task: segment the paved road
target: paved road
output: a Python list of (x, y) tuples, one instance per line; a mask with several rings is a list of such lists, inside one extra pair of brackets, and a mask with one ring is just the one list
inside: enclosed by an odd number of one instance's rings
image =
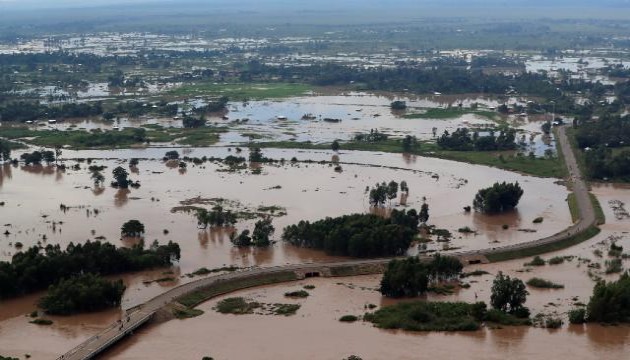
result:
[[(141, 305), (132, 312), (119, 323), (115, 323), (97, 335), (90, 338), (59, 358), (63, 359), (78, 360), (89, 359), (127, 335), (150, 319), (158, 310), (181, 296), (196, 290), (227, 280), (240, 279), (268, 274), (291, 271), (300, 272), (320, 271), (324, 268), (347, 266), (357, 266), (375, 264), (385, 264), (392, 259), (376, 259), (374, 260), (360, 260), (321, 264), (301, 264), (257, 269), (214, 276), (201, 279), (173, 288)], [(522, 250), (563, 240), (587, 229), (596, 223), (595, 212), (591, 203), (587, 185), (582, 178), (577, 162), (568, 140), (564, 127), (557, 127), (557, 140), (562, 150), (569, 173), (568, 182), (576, 196), (580, 217), (578, 222), (561, 232), (548, 237), (530, 242), (476, 251), (472, 251), (449, 254), (464, 259), (469, 259), (510, 250)]]

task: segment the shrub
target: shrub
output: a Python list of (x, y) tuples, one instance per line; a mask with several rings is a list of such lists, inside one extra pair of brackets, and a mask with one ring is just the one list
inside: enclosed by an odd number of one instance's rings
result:
[(547, 316), (544, 320), (544, 327), (550, 329), (557, 329), (563, 326), (563, 320), (559, 318), (550, 316)]
[(35, 319), (31, 321), (28, 322), (30, 323), (38, 325), (46, 325), (44, 326), (52, 325), (53, 323), (53, 321), (48, 319)]
[(311, 290), (315, 289), (315, 286), (313, 285), (306, 285), (305, 284), (304, 289)]
[(523, 264), (526, 266), (544, 266), (546, 262), (540, 256), (536, 256), (528, 263)]
[(527, 285), (538, 288), (546, 288), (557, 289), (564, 288), (564, 285), (551, 282), (551, 281), (540, 278), (534, 277), (527, 281)]
[(247, 302), (244, 298), (240, 297), (233, 297), (231, 298), (227, 298), (219, 301), (215, 307), (215, 311), (225, 314), (248, 314), (252, 313), (254, 309), (259, 308), (261, 305), (257, 302)]
[(576, 308), (578, 309), (573, 309), (568, 312), (568, 318), (570, 323), (573, 324), (581, 324), (585, 323), (586, 319), (586, 310), (581, 308)]
[(548, 260), (549, 265), (556, 265), (561, 264), (565, 261), (564, 257), (556, 256), (557, 257), (552, 257), (552, 258)]
[(298, 298), (305, 298), (309, 296), (309, 294), (307, 291), (303, 290), (296, 290), (298, 291), (287, 292), (283, 295), (287, 297)]
[(606, 267), (605, 272), (606, 274), (617, 273), (621, 272), (623, 269), (622, 260), (618, 258), (614, 259), (605, 261), (605, 265)]
[(538, 217), (534, 219), (533, 222), (534, 223), (542, 223), (544, 219), (542, 218), (544, 217)]
[(344, 315), (338, 320), (341, 322), (354, 322), (358, 320), (358, 317), (354, 315)]

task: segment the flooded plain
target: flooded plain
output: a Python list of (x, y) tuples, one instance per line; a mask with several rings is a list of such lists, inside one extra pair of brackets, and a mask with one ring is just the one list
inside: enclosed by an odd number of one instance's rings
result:
[[(554, 330), (530, 327), (483, 328), (474, 332), (440, 333), (415, 333), (400, 331), (381, 330), (361, 321), (350, 324), (337, 321), (343, 315), (363, 315), (369, 303), (381, 307), (397, 301), (381, 297), (377, 290), (381, 277), (377, 275), (343, 278), (318, 278), (242, 291), (228, 296), (240, 296), (260, 302), (300, 303), (301, 307), (295, 315), (290, 317), (262, 315), (222, 315), (212, 309), (223, 297), (214, 299), (199, 306), (205, 313), (196, 318), (151, 325), (139, 331), (138, 335), (115, 347), (105, 355), (106, 359), (124, 358), (129, 359), (168, 359), (174, 357), (198, 358), (209, 356), (221, 359), (341, 359), (354, 354), (366, 359), (394, 358), (399, 359), (435, 358), (498, 359), (566, 358), (585, 359), (626, 359), (630, 346), (630, 327), (626, 325), (613, 326), (589, 325), (567, 325), (566, 312), (580, 303), (588, 303), (595, 282), (592, 275), (614, 281), (618, 275), (606, 275), (588, 264), (601, 263), (606, 259), (594, 255), (595, 250), (606, 250), (613, 236), (617, 244), (627, 249), (630, 245), (627, 233), (630, 228), (630, 219), (615, 217), (615, 208), (603, 205), (608, 222), (598, 236), (575, 247), (543, 256), (546, 260), (554, 256), (566, 257), (562, 264), (531, 267), (522, 265), (529, 259), (522, 259), (495, 264), (468, 266), (463, 271), (480, 269), (491, 273), (480, 277), (470, 277), (464, 280), (472, 286), (467, 289), (460, 289), (451, 295), (428, 294), (422, 299), (442, 301), (489, 301), (492, 280), (498, 270), (526, 281), (533, 277), (541, 277), (566, 286), (562, 289), (545, 290), (528, 287), (530, 294), (526, 304), (534, 315), (540, 313), (560, 316), (564, 321), (563, 328)], [(630, 201), (630, 194), (627, 189), (610, 186), (597, 186), (594, 190), (602, 204), (611, 200)], [(307, 299), (291, 300), (283, 296), (284, 292), (300, 289), (305, 285), (314, 285)]]
[[(262, 206), (273, 206), (278, 209), (273, 221), (276, 231), (273, 238), (278, 241), (284, 227), (304, 219), (311, 220), (357, 212), (371, 212), (365, 191), (366, 187), (382, 181), (407, 181), (410, 191), (404, 207), (397, 198), (390, 207), (419, 209), (424, 197), (430, 207), (430, 223), (453, 232), (453, 239), (449, 243), (435, 242), (427, 243), (427, 250), (459, 249), (468, 250), (522, 242), (553, 234), (569, 226), (571, 221), (565, 201), (568, 191), (553, 180), (525, 176), (497, 169), (436, 159), (385, 153), (313, 151), (269, 149), (263, 151), (265, 156), (275, 159), (296, 157), (299, 161), (263, 165), (261, 175), (254, 175), (250, 168), (230, 173), (223, 165), (208, 162), (198, 166), (191, 164), (184, 170), (163, 162), (164, 148), (102, 151), (64, 151), (64, 158), (93, 158), (91, 165), (105, 165), (106, 184), (111, 180), (111, 170), (119, 165), (127, 168), (127, 160), (134, 157), (141, 159), (137, 168), (130, 172), (131, 179), (140, 181), (141, 188), (125, 190), (93, 186), (86, 161), (78, 163), (80, 170), (73, 170), (76, 160), (66, 160), (67, 169), (62, 171), (46, 166), (0, 166), (0, 193), (4, 206), (0, 207), (4, 235), (0, 243), (0, 257), (6, 261), (17, 251), (18, 241), (24, 249), (34, 245), (59, 244), (64, 248), (68, 243), (99, 239), (120, 246), (131, 246), (138, 239), (120, 239), (120, 226), (129, 219), (138, 219), (146, 225), (145, 242), (174, 240), (181, 245), (182, 261), (171, 269), (173, 281), (153, 282), (165, 276), (163, 269), (123, 276), (128, 287), (123, 298), (122, 309), (129, 308), (191, 278), (185, 275), (201, 267), (216, 268), (231, 264), (242, 267), (264, 266), (336, 260), (319, 251), (297, 248), (279, 241), (268, 249), (233, 248), (228, 237), (232, 229), (198, 229), (194, 215), (173, 208), (191, 205), (211, 208), (213, 199), (225, 198), (224, 207), (254, 213)], [(108, 325), (117, 316), (117, 311), (55, 319), (52, 326), (43, 328), (29, 323), (25, 315), (34, 310), (37, 296), (3, 302), (0, 306), (0, 348), (16, 355), (27, 352), (35, 358), (49, 358), (51, 353), (61, 353)], [(477, 190), (498, 181), (519, 181), (526, 192), (516, 212), (499, 217), (490, 217), (463, 211), (463, 207), (470, 204)], [(221, 157), (236, 153), (234, 149), (220, 147), (201, 149), (178, 149), (182, 155), (193, 157), (212, 156)], [(36, 332), (49, 353), (38, 355), (30, 339), (23, 336), (31, 330)], [(474, 229), (478, 234), (460, 235), (456, 229), (466, 226)], [(238, 222), (236, 229), (251, 228), (255, 219)], [(337, 172), (329, 162), (339, 162), (343, 171)], [(543, 224), (533, 224), (532, 220), (539, 216), (545, 217)], [(413, 245), (409, 253), (416, 253), (419, 248)]]

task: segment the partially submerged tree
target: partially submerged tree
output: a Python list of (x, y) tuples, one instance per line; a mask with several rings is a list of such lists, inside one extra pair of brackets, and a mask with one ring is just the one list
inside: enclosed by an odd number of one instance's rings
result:
[(269, 216), (268, 218), (260, 220), (255, 223), (255, 227), (252, 236), (253, 245), (260, 247), (265, 247), (271, 245), (270, 236), (274, 233), (275, 229), (272, 224), (272, 220)]
[(121, 234), (124, 236), (134, 237), (137, 236), (141, 236), (144, 234), (145, 230), (145, 226), (138, 220), (133, 219), (135, 220), (130, 220), (123, 224), (121, 228)]
[(491, 290), (491, 304), (493, 308), (506, 312), (513, 313), (517, 312), (522, 309), (527, 297), (529, 294), (524, 283), (520, 279), (514, 278), (499, 272), (493, 282)]
[(523, 194), (523, 190), (520, 186), (518, 182), (514, 183), (497, 183), (490, 187), (484, 189), (480, 189), (473, 200), (473, 207), (478, 211), (485, 213), (498, 213), (508, 211), (516, 207), (520, 199)]

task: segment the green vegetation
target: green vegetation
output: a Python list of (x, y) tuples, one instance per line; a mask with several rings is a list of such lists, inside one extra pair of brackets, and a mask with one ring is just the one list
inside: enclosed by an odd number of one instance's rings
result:
[(536, 255), (554, 251), (561, 250), (580, 243), (589, 239), (595, 236), (601, 231), (597, 226), (592, 226), (582, 232), (559, 241), (547, 244), (543, 244), (537, 245), (523, 249), (502, 251), (504, 252), (498, 252), (486, 255), (486, 257), (491, 262), (497, 262)]
[(605, 224), (605, 215), (601, 206), (597, 198), (594, 194), (590, 193), (589, 192), (589, 196), (594, 209), (597, 223), (599, 225)]
[(201, 315), (205, 312), (203, 311), (198, 309), (184, 308), (177, 308), (173, 309), (173, 314), (176, 318), (180, 319), (184, 319), (196, 317)]
[(310, 285), (310, 284), (308, 285), (304, 285), (304, 289), (308, 290), (312, 290), (315, 289), (315, 285)]
[(488, 322), (501, 325), (512, 326), (518, 326), (531, 325), (531, 320), (527, 317), (518, 317), (514, 315), (501, 311), (497, 309), (489, 309), (486, 313), (485, 320)]
[(360, 319), (358, 317), (354, 315), (345, 315), (339, 318), (340, 323), (341, 322), (354, 322)]
[(469, 108), (447, 107), (449, 108), (428, 108), (422, 113), (411, 113), (403, 115), (404, 118), (409, 119), (451, 119), (460, 117), (466, 114), (474, 114), (483, 117), (491, 119), (495, 119), (498, 117), (498, 113), (488, 110), (480, 110)]
[(101, 275), (109, 275), (171, 265), (172, 261), (178, 260), (180, 256), (180, 249), (177, 243), (170, 242), (166, 245), (159, 245), (156, 241), (146, 250), (142, 242), (130, 248), (116, 248), (113, 244), (87, 241), (83, 244), (69, 244), (64, 252), (59, 245), (48, 245), (42, 249), (36, 246), (14, 255), (11, 263), (5, 262), (0, 262), (0, 294), (3, 298), (15, 296), (43, 289), (75, 274), (84, 273), (89, 273)]
[(579, 210), (577, 203), (576, 197), (575, 193), (570, 193), (567, 197), (567, 201), (571, 215), (572, 221), (574, 223), (578, 221), (580, 217)]
[(605, 263), (605, 273), (608, 274), (619, 273), (623, 270), (623, 266), (622, 259), (618, 258), (614, 258), (616, 259), (606, 260)]
[(526, 266), (544, 266), (546, 263), (546, 261), (539, 256), (535, 256), (530, 262), (523, 264)]
[(401, 329), (409, 331), (472, 331), (480, 329), (480, 322), (484, 320), (486, 309), (486, 304), (482, 302), (471, 304), (460, 302), (435, 302), (415, 301), (401, 303), (391, 306), (387, 306), (380, 309), (373, 313), (366, 313), (363, 318), (366, 321), (374, 323), (376, 327), (387, 329)]
[(48, 314), (67, 315), (82, 312), (92, 312), (119, 305), (125, 289), (122, 280), (112, 282), (93, 274), (88, 274), (79, 275), (60, 280), (57, 284), (51, 286), (48, 290), (47, 294), (39, 300), (39, 304)]
[[(493, 308), (501, 311), (515, 315), (519, 315), (525, 313), (529, 314), (529, 311), (524, 306), (528, 293), (523, 282), (520, 279), (514, 278), (499, 272), (493, 282), (491, 293), (491, 304)], [(522, 318), (526, 316), (518, 316)]]
[(137, 236), (141, 236), (144, 234), (145, 230), (145, 226), (140, 221), (136, 220), (129, 220), (122, 225), (121, 230), (121, 235), (126, 236), (132, 237)]
[(478, 131), (471, 133), (468, 128), (458, 128), (451, 134), (445, 130), (443, 134), (437, 139), (437, 146), (442, 149), (446, 150), (467, 151), (473, 151), (471, 150), (482, 151), (513, 150), (516, 149), (515, 136), (516, 138), (516, 130), (512, 129), (501, 130), (497, 137), (492, 130), (489, 135), (481, 136)]
[(380, 286), (380, 291), (384, 296), (397, 298), (398, 297), (418, 296), (424, 293), (429, 289), (429, 285), (436, 285), (440, 282), (446, 281), (455, 278), (460, 274), (463, 267), (460, 261), (456, 258), (437, 254), (430, 262), (426, 263), (415, 257), (411, 257), (400, 260), (395, 259), (390, 261), (383, 275)]
[(534, 277), (527, 281), (527, 285), (538, 288), (555, 289), (565, 288), (564, 287), (564, 285), (551, 282), (551, 281), (540, 278)]
[(225, 314), (249, 314), (253, 313), (254, 309), (259, 308), (261, 305), (257, 302), (251, 302), (241, 297), (231, 297), (219, 301), (215, 307), (215, 311)]
[(415, 210), (401, 211), (394, 209), (388, 219), (370, 214), (360, 214), (346, 215), (335, 218), (328, 218), (311, 223), (307, 221), (301, 221), (296, 225), (292, 225), (285, 228), (282, 236), (283, 240), (297, 246), (324, 250), (327, 254), (358, 257), (392, 256), (405, 254), (417, 232), (418, 216)]
[(616, 281), (607, 282), (601, 281), (595, 285), (592, 296), (587, 306), (587, 320), (591, 322), (616, 323), (625, 323), (630, 322), (630, 275), (626, 272)]
[(548, 264), (551, 265), (555, 265), (562, 264), (565, 260), (565, 258), (564, 257), (556, 256), (548, 260)]
[(204, 209), (198, 209), (196, 213), (197, 220), (198, 222), (198, 226), (203, 226), (204, 230), (209, 225), (219, 227), (226, 226), (230, 226), (234, 225), (237, 221), (237, 216), (229, 210), (225, 211), (221, 205), (215, 205), (211, 211)]
[(202, 95), (207, 96), (225, 96), (236, 101), (261, 99), (282, 98), (302, 95), (314, 88), (306, 84), (287, 83), (263, 83), (217, 84), (210, 82), (200, 82), (195, 84), (186, 84), (170, 91), (170, 95), (177, 96), (186, 97)]
[[(28, 322), (30, 323), (40, 325), (48, 326), (53, 324), (53, 321), (48, 319), (44, 319), (38, 318), (39, 319), (35, 319)], [(0, 357), (1, 360), (3, 358), (1, 357)]]
[(472, 276), (480, 276), (485, 275), (490, 273), (484, 270), (475, 270), (471, 272), (462, 273), (459, 277), (464, 278)]
[(569, 310), (568, 315), (569, 322), (572, 324), (582, 324), (586, 322), (586, 309), (582, 308), (575, 308), (577, 309), (573, 309)]
[(276, 304), (272, 304), (272, 308), (271, 310), (274, 315), (278, 315), (289, 316), (293, 315), (300, 309), (301, 305), (297, 304), (282, 304), (274, 303)]
[(491, 214), (505, 212), (511, 210), (517, 206), (520, 199), (523, 194), (523, 191), (518, 182), (514, 183), (499, 183), (497, 182), (491, 187), (480, 189), (476, 195), (473, 202), (473, 207), (480, 212)]
[(240, 290), (246, 288), (272, 284), (297, 280), (297, 276), (292, 272), (287, 271), (278, 273), (262, 275), (255, 277), (251, 277), (240, 279), (228, 280), (220, 283), (214, 284), (206, 288), (199, 289), (193, 292), (187, 294), (177, 299), (178, 302), (188, 307), (193, 307), (203, 302), (216, 296), (226, 294), (236, 290)]
[(307, 291), (303, 290), (299, 290), (295, 291), (287, 292), (284, 294), (284, 296), (294, 298), (305, 298), (309, 296), (310, 295)]
[(534, 223), (541, 223), (545, 220), (544, 219), (543, 217), (538, 217), (534, 219), (533, 222)]

